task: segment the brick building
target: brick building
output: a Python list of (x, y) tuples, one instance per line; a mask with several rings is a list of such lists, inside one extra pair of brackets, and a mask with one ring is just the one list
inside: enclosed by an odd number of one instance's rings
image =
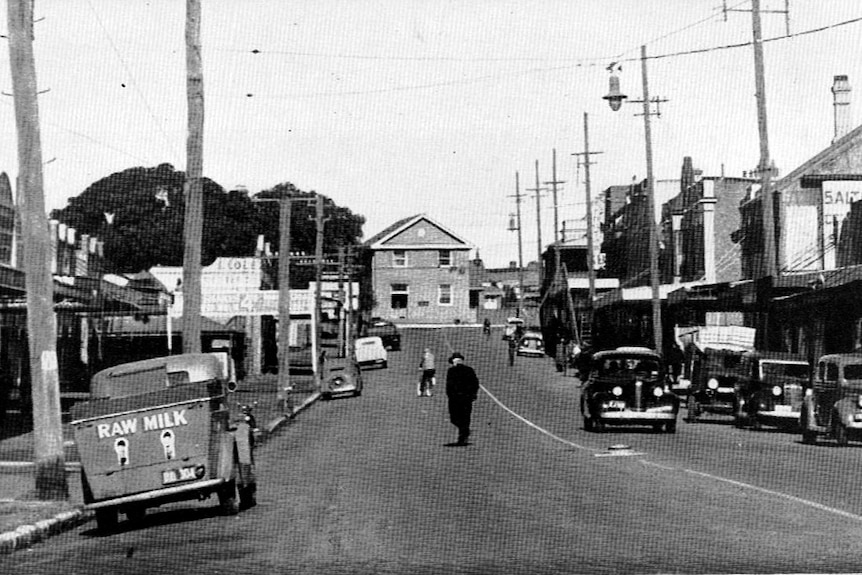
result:
[(473, 245), (442, 225), (422, 213), (399, 220), (363, 243), (371, 252), (371, 287), (374, 299), (371, 315), (402, 323), (443, 323), (476, 321), (476, 306), (470, 306), (470, 255)]

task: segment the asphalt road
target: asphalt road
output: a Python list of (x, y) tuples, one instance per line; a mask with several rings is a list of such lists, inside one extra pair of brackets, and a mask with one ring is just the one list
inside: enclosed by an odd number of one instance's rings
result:
[[(364, 371), (366, 386), (362, 397), (320, 402), (259, 449), (259, 505), (234, 517), (219, 516), (214, 501), (173, 505), (152, 511), (140, 525), (123, 525), (116, 534), (100, 536), (92, 523), (23, 552), (0, 558), (0, 572), (7, 573), (337, 573), (670, 573), (862, 572), (862, 499), (858, 479), (862, 473), (862, 447), (803, 446), (796, 435), (782, 432), (741, 430), (720, 422), (690, 424), (680, 421), (676, 435), (646, 430), (583, 431), (578, 410), (579, 380), (556, 373), (550, 359), (521, 358), (510, 368), (498, 330), (487, 340), (478, 329), (451, 328), (442, 330), (406, 330), (403, 351), (390, 353), (389, 369)], [(443, 372), (449, 350), (463, 351), (484, 385), (475, 406), (472, 445), (453, 448), (456, 430), (448, 421), (441, 377), (435, 398), (416, 398), (420, 351), (426, 344), (435, 350)], [(611, 445), (628, 445), (629, 450), (608, 450)]]

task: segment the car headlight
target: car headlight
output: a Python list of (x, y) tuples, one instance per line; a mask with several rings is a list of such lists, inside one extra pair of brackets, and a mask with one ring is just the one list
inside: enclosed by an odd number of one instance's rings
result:
[(664, 394), (664, 390), (660, 387), (657, 387), (653, 388), (653, 395), (658, 398), (662, 396)]
[(337, 377), (333, 379), (332, 378), (331, 383), (333, 387), (340, 387), (345, 384), (345, 380), (341, 377)]
[(615, 386), (612, 390), (613, 395), (618, 397), (622, 395), (623, 389), (619, 386)]
[(862, 408), (862, 395), (860, 395), (857, 401), (857, 405), (861, 408)]
[(719, 384), (718, 380), (714, 378), (710, 378), (707, 383), (707, 387), (712, 390), (718, 389), (719, 385)]
[(781, 395), (782, 395), (783, 391), (781, 387), (782, 386), (776, 385), (772, 388), (772, 394), (777, 397)]

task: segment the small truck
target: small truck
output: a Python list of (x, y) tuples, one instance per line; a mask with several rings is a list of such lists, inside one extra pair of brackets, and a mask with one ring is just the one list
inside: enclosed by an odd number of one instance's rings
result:
[(132, 362), (104, 369), (92, 377), (90, 399), (72, 406), (72, 426), (82, 465), (82, 486), (85, 509), (94, 510), (98, 528), (103, 531), (114, 529), (122, 512), (131, 521), (141, 520), (148, 508), (179, 500), (204, 499), (215, 494), (225, 514), (234, 514), (255, 504), (256, 488), (253, 453), (253, 430), (231, 398), (236, 386), (228, 361), (212, 353), (176, 355)]

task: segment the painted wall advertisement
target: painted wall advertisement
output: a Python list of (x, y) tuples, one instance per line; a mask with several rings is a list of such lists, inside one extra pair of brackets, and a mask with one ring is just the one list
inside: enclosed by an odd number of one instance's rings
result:
[(822, 187), (823, 241), (824, 269), (834, 269), (836, 265), (836, 247), (840, 236), (842, 223), (849, 213), (851, 204), (862, 197), (862, 181), (824, 181)]

